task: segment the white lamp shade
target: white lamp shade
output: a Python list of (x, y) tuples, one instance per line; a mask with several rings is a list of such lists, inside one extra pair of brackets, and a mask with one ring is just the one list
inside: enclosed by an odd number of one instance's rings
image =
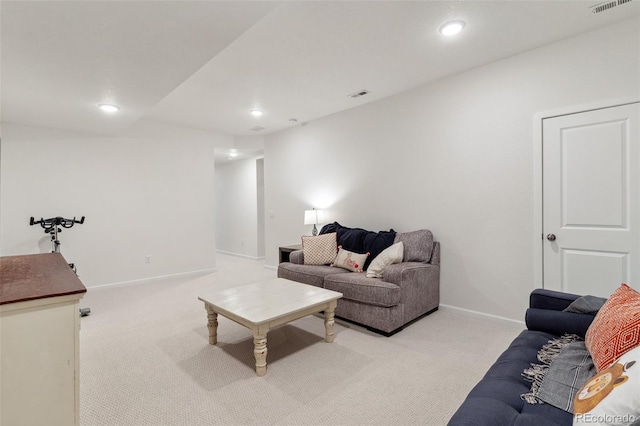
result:
[(319, 211), (314, 209), (310, 210), (305, 210), (304, 223), (306, 225), (314, 225), (319, 223), (318, 219), (319, 217)]

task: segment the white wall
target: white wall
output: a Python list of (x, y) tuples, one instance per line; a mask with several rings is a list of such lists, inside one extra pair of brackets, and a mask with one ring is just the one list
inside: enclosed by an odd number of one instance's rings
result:
[(303, 209), (311, 207), (330, 208), (333, 217), (343, 225), (378, 230), (408, 231), (428, 227), (442, 244), (441, 303), (523, 321), (529, 292), (541, 284), (533, 281), (533, 117), (536, 112), (620, 97), (640, 96), (639, 18), (528, 52), (420, 87), (408, 92), (267, 136), (265, 144), (266, 242), (266, 264), (276, 266), (278, 246), (298, 243), (301, 235), (308, 232), (301, 220)]
[(222, 252), (253, 258), (259, 258), (264, 257), (264, 243), (260, 243), (258, 214), (260, 210), (258, 203), (261, 199), (259, 192), (259, 182), (264, 176), (259, 176), (258, 172), (262, 172), (262, 166), (257, 164), (261, 159), (251, 158), (219, 164), (216, 168), (215, 177), (215, 197), (216, 201), (215, 214), (216, 248)]
[(257, 218), (256, 216), (257, 224), (257, 257), (261, 258), (265, 258), (265, 220), (264, 197), (264, 158), (260, 158), (256, 160), (257, 196)]
[[(226, 136), (198, 134), (177, 131), (171, 136), (162, 129), (164, 137), (144, 137), (145, 131), (128, 138), (99, 137), (46, 129), (3, 124), (1, 155), (1, 197), (0, 254), (9, 255), (49, 252), (51, 248), (49, 237), (38, 227), (28, 225), (29, 217), (86, 216), (86, 223), (60, 233), (63, 256), (77, 265), (80, 278), (87, 287), (211, 269), (215, 268), (214, 215), (214, 143), (225, 141)], [(145, 255), (152, 255), (150, 264), (144, 262)]]

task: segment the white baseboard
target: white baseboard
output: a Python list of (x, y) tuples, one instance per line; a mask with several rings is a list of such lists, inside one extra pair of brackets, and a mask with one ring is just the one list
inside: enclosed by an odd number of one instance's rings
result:
[(509, 318), (491, 314), (486, 313), (467, 309), (449, 305), (444, 304), (440, 304), (440, 306), (445, 308), (459, 311), (464, 312), (471, 315), (484, 317), (489, 318), (495, 320), (505, 321), (513, 323), (520, 325), (525, 325), (525, 322), (520, 320), (516, 320)]
[(265, 265), (264, 264), (264, 268), (270, 270), (277, 271), (278, 267), (277, 266)]
[(92, 286), (86, 287), (89, 289), (94, 289), (98, 288), (115, 286), (140, 284), (147, 283), (169, 279), (192, 276), (193, 275), (203, 275), (215, 272), (217, 271), (216, 267), (211, 269), (206, 269), (166, 275), (152, 277), (120, 282), (111, 283), (103, 284)]
[(216, 252), (227, 255), (244, 258), (252, 260), (264, 260), (265, 258), (264, 256), (258, 257), (251, 256), (238, 253), (231, 252), (220, 250), (216, 250)]

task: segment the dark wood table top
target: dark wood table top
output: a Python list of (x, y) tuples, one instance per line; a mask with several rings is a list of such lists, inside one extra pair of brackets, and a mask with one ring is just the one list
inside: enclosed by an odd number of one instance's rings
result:
[(0, 257), (0, 305), (38, 299), (82, 293), (87, 291), (85, 287), (60, 253), (9, 256)]
[(295, 251), (296, 250), (302, 250), (303, 247), (302, 244), (298, 244), (294, 245), (284, 246), (279, 247), (279, 249), (283, 249)]

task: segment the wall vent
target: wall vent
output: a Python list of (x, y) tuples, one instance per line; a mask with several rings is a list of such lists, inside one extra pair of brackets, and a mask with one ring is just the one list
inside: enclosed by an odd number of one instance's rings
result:
[(255, 127), (248, 129), (255, 132), (259, 132), (260, 131), (265, 130), (265, 128), (260, 126), (255, 126)]
[(598, 4), (590, 7), (591, 13), (595, 15), (596, 14), (606, 11), (620, 5), (631, 2), (633, 0), (612, 0), (607, 2)]
[(366, 95), (370, 93), (368, 90), (362, 90), (355, 93), (354, 93), (347, 96), (351, 98), (357, 98)]

